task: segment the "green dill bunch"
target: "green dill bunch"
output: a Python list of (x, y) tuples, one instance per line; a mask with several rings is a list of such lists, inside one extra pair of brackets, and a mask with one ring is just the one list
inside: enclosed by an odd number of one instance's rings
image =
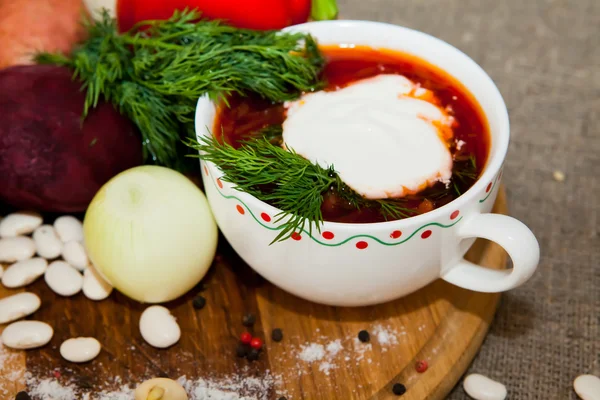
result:
[(201, 96), (207, 95), (214, 99), (225, 99), (232, 94), (255, 94), (273, 102), (281, 102), (297, 98), (302, 92), (315, 91), (323, 86), (320, 77), (324, 62), (315, 40), (309, 34), (274, 31), (257, 31), (235, 28), (218, 21), (203, 20), (197, 11), (176, 11), (169, 20), (143, 21), (124, 34), (118, 33), (116, 22), (104, 10), (102, 21), (85, 23), (89, 37), (68, 55), (41, 53), (36, 56), (37, 63), (65, 65), (73, 69), (75, 78), (80, 80), (86, 92), (84, 116), (102, 99), (111, 103), (136, 124), (141, 133), (146, 161), (152, 163), (180, 169), (187, 148), (181, 144), (181, 139), (194, 136), (193, 122), (196, 103)]
[(285, 149), (279, 145), (273, 143), (281, 129), (269, 127), (261, 131), (264, 136), (246, 141), (237, 149), (224, 141), (222, 142), (213, 136), (202, 136), (199, 140), (191, 139), (186, 143), (200, 154), (191, 156), (216, 164), (223, 172), (222, 180), (232, 183), (237, 190), (247, 193), (282, 210), (275, 218), (276, 223), (282, 222), (280, 231), (273, 242), (286, 240), (295, 232), (306, 229), (311, 233), (314, 226), (319, 232), (323, 222), (322, 207), (325, 193), (332, 189), (353, 207), (357, 209), (364, 207), (377, 207), (388, 218), (403, 218), (411, 215), (412, 210), (406, 209), (402, 200), (389, 199), (377, 200), (368, 200), (350, 188), (341, 180), (333, 165), (326, 167), (314, 163), (297, 154), (291, 149)]

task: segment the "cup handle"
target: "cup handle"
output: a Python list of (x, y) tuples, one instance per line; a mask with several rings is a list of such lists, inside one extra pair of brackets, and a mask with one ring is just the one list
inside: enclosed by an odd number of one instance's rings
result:
[(529, 279), (536, 270), (539, 260), (539, 243), (529, 228), (517, 219), (502, 214), (477, 214), (466, 221), (458, 228), (458, 239), (477, 238), (484, 238), (494, 242), (503, 247), (511, 258), (513, 263), (513, 269), (495, 270), (483, 267), (468, 261), (463, 258), (455, 264), (444, 269), (441, 275), (442, 279), (457, 286), (475, 291), (492, 293), (506, 291), (518, 287)]

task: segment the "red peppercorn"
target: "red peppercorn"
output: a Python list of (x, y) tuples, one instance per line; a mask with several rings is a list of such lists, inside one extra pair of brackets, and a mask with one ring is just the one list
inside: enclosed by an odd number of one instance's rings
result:
[(261, 339), (256, 337), (255, 337), (251, 339), (250, 346), (255, 349), (260, 350), (262, 347), (263, 343)]
[(415, 368), (417, 372), (421, 373), (425, 372), (428, 368), (428, 364), (427, 361), (423, 360), (419, 360), (421, 361), (417, 361), (415, 365)]
[(240, 335), (240, 341), (245, 344), (250, 344), (253, 339), (251, 334), (249, 332), (245, 332)]

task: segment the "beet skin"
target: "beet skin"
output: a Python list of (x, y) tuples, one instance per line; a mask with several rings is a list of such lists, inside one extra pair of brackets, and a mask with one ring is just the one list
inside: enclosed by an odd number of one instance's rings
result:
[(0, 200), (19, 208), (50, 212), (83, 212), (95, 194), (106, 181), (123, 170), (142, 164), (142, 146), (140, 136), (134, 125), (109, 104), (103, 102), (90, 112), (82, 124), (82, 116), (85, 94), (80, 89), (80, 84), (71, 78), (72, 72), (64, 67), (40, 65), (10, 67), (0, 71)]

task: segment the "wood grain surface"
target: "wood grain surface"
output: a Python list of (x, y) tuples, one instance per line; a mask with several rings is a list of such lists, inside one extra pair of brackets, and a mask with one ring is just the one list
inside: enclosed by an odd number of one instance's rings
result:
[[(273, 286), (251, 271), (221, 237), (213, 268), (200, 286), (181, 299), (166, 305), (177, 318), (182, 330), (181, 341), (168, 350), (156, 350), (144, 342), (138, 328), (139, 317), (145, 306), (114, 292), (109, 299), (99, 302), (90, 301), (81, 294), (66, 299), (55, 295), (41, 279), (26, 289), (42, 297), (42, 307), (31, 318), (50, 323), (56, 332), (50, 344), (40, 349), (21, 352), (0, 349), (0, 399), (12, 399), (16, 392), (25, 388), (25, 372), (39, 379), (51, 378), (80, 387), (85, 392), (97, 393), (102, 390), (112, 390), (123, 384), (135, 385), (150, 377), (159, 376), (234, 380), (241, 376), (268, 377), (267, 394), (246, 393), (260, 399), (276, 399), (284, 395), (289, 399), (395, 399), (391, 389), (394, 383), (402, 383), (408, 389), (402, 400), (443, 399), (457, 382), (479, 349), (496, 310), (500, 295), (472, 292), (438, 281), (407, 297), (383, 305), (359, 308), (328, 307), (301, 300)], [(63, 340), (77, 336), (94, 336), (102, 343), (103, 349), (99, 357), (90, 363), (73, 364), (61, 359), (58, 349)], [(258, 319), (251, 331), (265, 340), (265, 348), (258, 361), (250, 362), (234, 355), (239, 335), (246, 329), (241, 322), (245, 313), (254, 313)], [(479, 239), (468, 253), (468, 259), (492, 268), (503, 268), (506, 263), (506, 253), (495, 244)], [(302, 359), (302, 348), (310, 344), (324, 346), (326, 353), (322, 359), (311, 363)], [(507, 213), (505, 194), (501, 189), (493, 212)], [(201, 310), (192, 308), (192, 298), (200, 292), (207, 299), (206, 307)], [(364, 329), (371, 332), (371, 342), (366, 344), (356, 341), (357, 332)], [(272, 342), (270, 335), (272, 328), (282, 328), (285, 338), (279, 343)], [(426, 360), (430, 367), (423, 374), (415, 371), (415, 362)], [(0, 297), (15, 293), (0, 287)], [(343, 348), (336, 354), (334, 350), (338, 344)], [(334, 342), (330, 352), (326, 348)]]

